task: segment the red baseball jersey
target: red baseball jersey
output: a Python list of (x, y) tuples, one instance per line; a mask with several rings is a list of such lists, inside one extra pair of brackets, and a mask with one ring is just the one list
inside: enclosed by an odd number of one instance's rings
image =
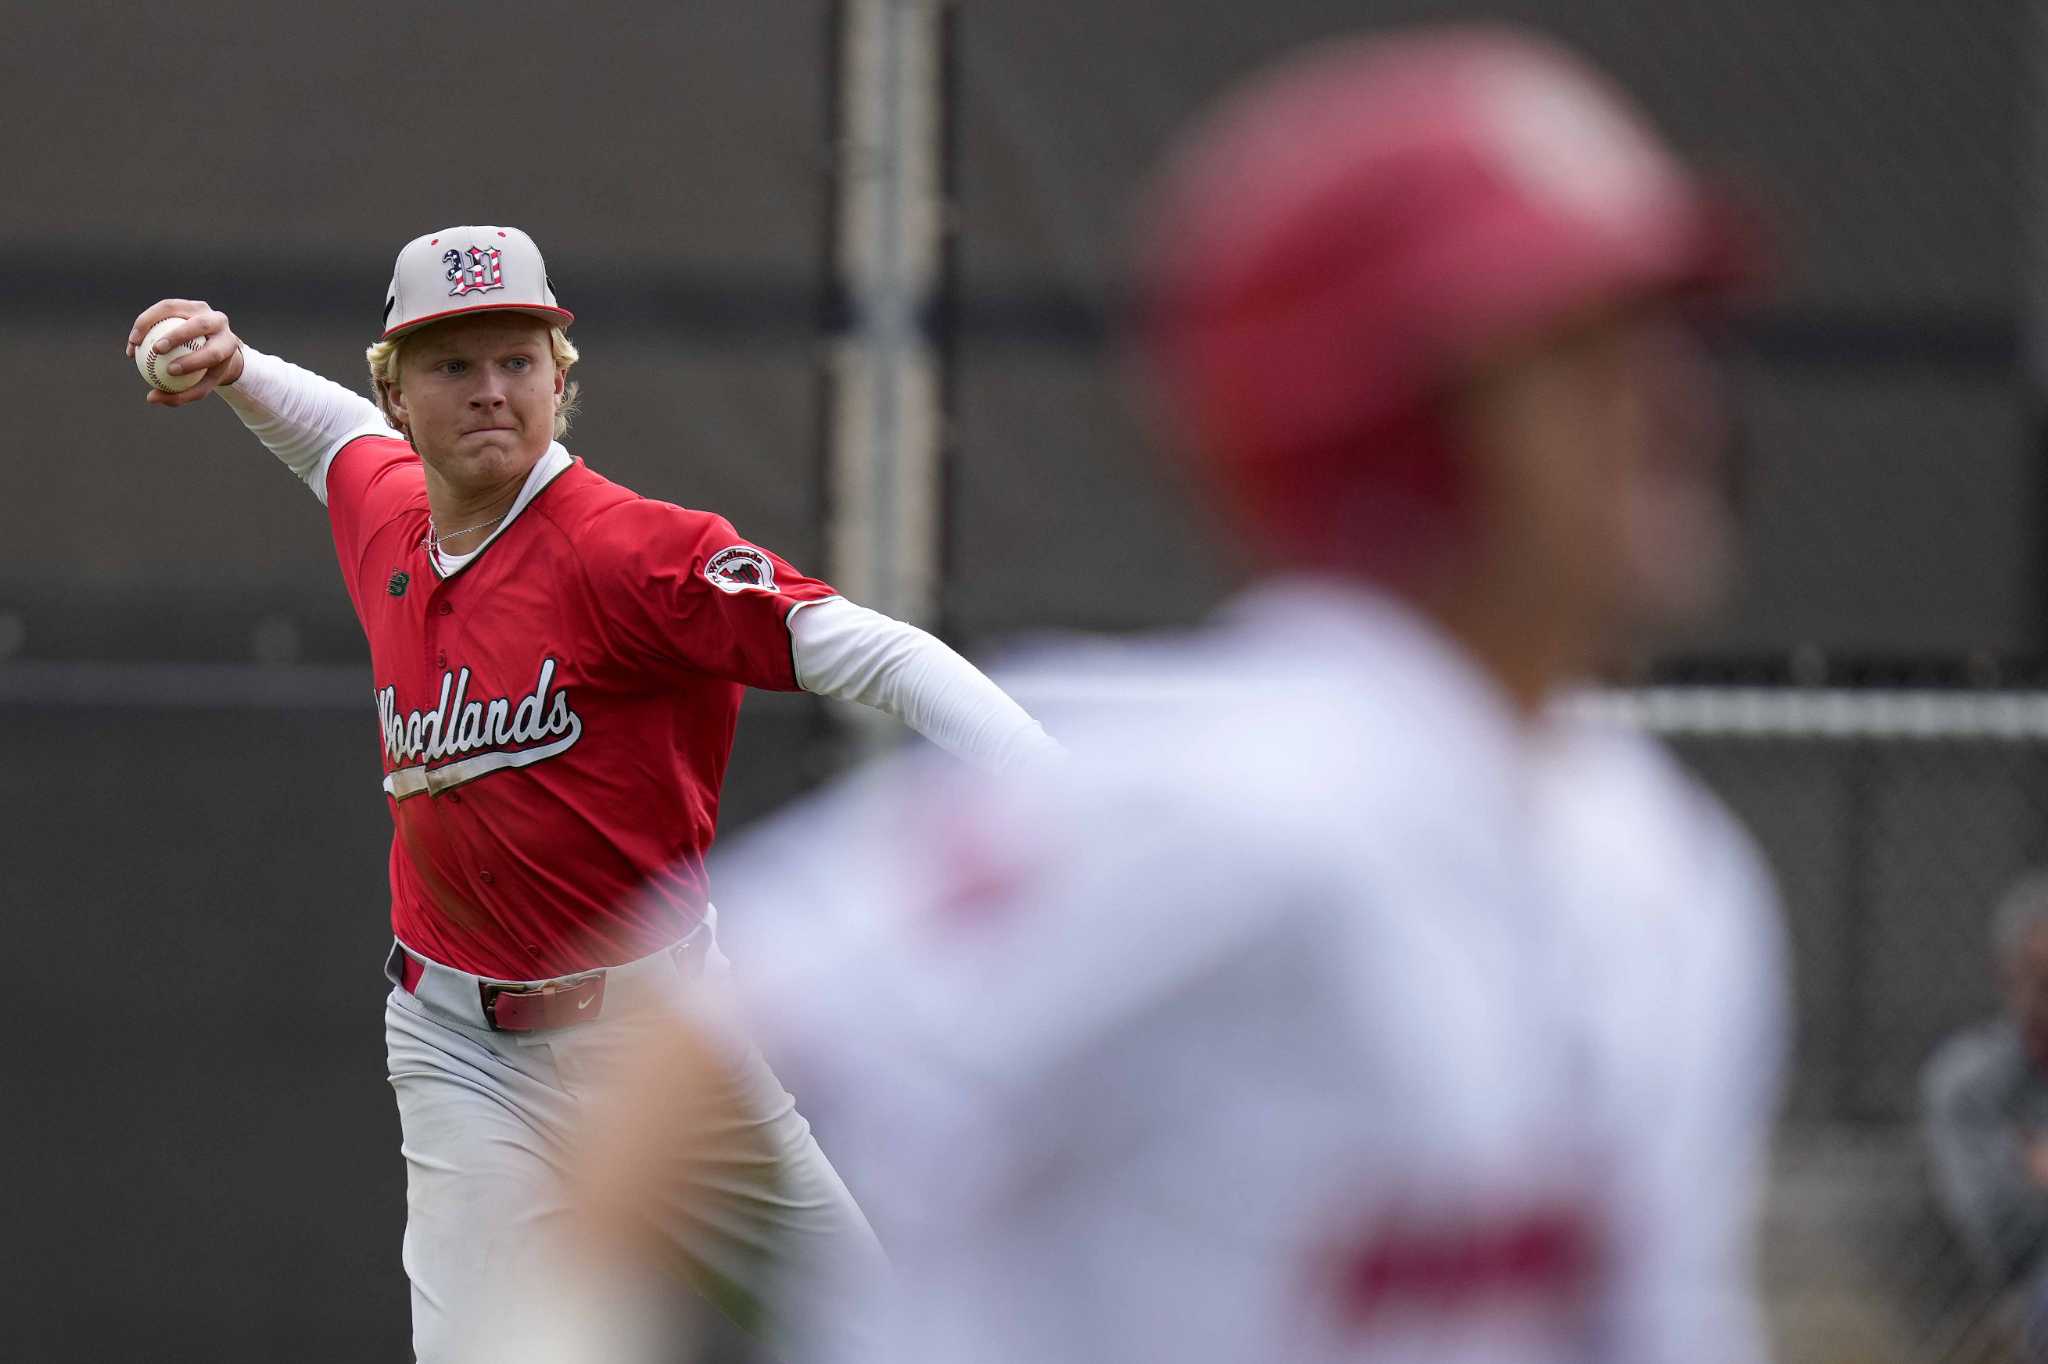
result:
[(403, 441), (366, 436), (337, 453), (327, 475), (328, 506), (340, 567), (370, 646), (387, 795), (395, 829), (389, 863), (394, 933), (419, 954), (468, 972), (503, 979), (538, 979), (639, 958), (682, 936), (701, 919), (709, 892), (704, 869), (744, 687), (797, 690), (788, 618), (795, 607), (835, 596), (833, 589), (742, 538), (723, 517), (642, 497), (570, 461), (471, 559), (444, 578), (425, 544), (430, 515), (421, 460)]

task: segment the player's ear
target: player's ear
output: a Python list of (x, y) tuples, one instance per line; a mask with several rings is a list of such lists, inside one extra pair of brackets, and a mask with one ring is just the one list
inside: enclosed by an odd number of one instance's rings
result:
[(409, 416), (405, 408), (402, 391), (398, 382), (394, 379), (379, 383), (379, 393), (386, 416), (400, 432), (409, 432)]

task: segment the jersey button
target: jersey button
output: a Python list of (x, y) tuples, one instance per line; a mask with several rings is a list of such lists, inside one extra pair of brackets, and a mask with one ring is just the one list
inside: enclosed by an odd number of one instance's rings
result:
[(452, 605), (445, 601), (438, 604), (436, 608), (438, 614), (445, 616), (452, 613)]
[(462, 803), (462, 796), (457, 792), (450, 792), (448, 798), (451, 804), (458, 805)]
[(447, 656), (445, 651), (436, 654), (436, 666), (445, 668), (447, 663)]
[(488, 870), (482, 870), (479, 874), (479, 879), (486, 884), (492, 884), (494, 881), (494, 875)]

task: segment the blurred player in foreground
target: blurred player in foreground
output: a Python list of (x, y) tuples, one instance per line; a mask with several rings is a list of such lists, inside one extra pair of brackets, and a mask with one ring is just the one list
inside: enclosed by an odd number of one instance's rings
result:
[[(1729, 815), (1650, 741), (1575, 717), (1567, 696), (1647, 629), (1686, 621), (1713, 599), (1725, 569), (1724, 467), (1693, 306), (1730, 282), (1733, 245), (1708, 200), (1614, 89), (1567, 54), (1515, 31), (1447, 29), (1316, 49), (1250, 84), (1188, 138), (1152, 203), (1142, 340), (1163, 408), (1263, 579), (1203, 630), (1134, 647), (1065, 651), (1013, 684), (1057, 718), (1072, 764), (1015, 781), (973, 780), (915, 761), (858, 779), (767, 828), (725, 869), (751, 902), (788, 911), (752, 1010), (827, 1130), (898, 1271), (895, 1291), (875, 1297), (888, 1361), (1435, 1361), (1743, 1364), (1763, 1354), (1750, 1282), (1753, 1208), (1781, 1062), (1779, 926), (1765, 869)], [(638, 1207), (689, 1154), (668, 1137), (691, 1091), (654, 1078), (690, 1066), (703, 1041), (678, 1035), (600, 1127), (586, 1178), (593, 1222), (616, 1253), (642, 1237)]]
[[(740, 534), (723, 517), (642, 497), (606, 479), (564, 449), (576, 351), (537, 246), (518, 229), (467, 225), (418, 238), (400, 251), (369, 368), (377, 403), (241, 342), (224, 314), (197, 300), (164, 299), (134, 320), (129, 351), (162, 319), (187, 318), (156, 344), (200, 383), (150, 401), (180, 407), (218, 391), (237, 417), (326, 504), (343, 578), (369, 641), (393, 838), (389, 859), (393, 930), (385, 1029), (408, 1174), (404, 1264), (412, 1286), (414, 1348), (423, 1364), (494, 1358), (479, 1329), (517, 1304), (567, 1292), (559, 1271), (568, 1207), (562, 1155), (592, 1087), (666, 1011), (723, 969), (704, 866), (744, 688), (805, 689), (883, 708), (964, 757), (996, 768), (1056, 750), (1036, 723), (968, 662), (928, 634), (855, 605)], [(787, 1340), (759, 1310), (774, 1259), (823, 1240), (858, 1258), (874, 1256), (873, 1236), (782, 1087), (743, 1038), (701, 1079), (723, 1125), (696, 1142), (702, 1185), (680, 1191), (663, 1231), (678, 1266), (738, 1322)]]

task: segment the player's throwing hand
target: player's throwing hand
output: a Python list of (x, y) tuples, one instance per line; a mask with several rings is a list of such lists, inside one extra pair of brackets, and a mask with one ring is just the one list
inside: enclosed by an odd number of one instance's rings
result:
[(175, 375), (202, 372), (198, 383), (177, 393), (150, 388), (145, 400), (156, 405), (175, 407), (199, 401), (221, 385), (234, 383), (242, 371), (242, 343), (232, 330), (227, 316), (201, 300), (163, 299), (137, 315), (125, 342), (125, 354), (132, 358), (150, 329), (166, 319), (185, 319), (157, 340), (156, 349), (165, 355), (199, 338), (205, 343), (199, 349), (167, 361), (165, 371)]

